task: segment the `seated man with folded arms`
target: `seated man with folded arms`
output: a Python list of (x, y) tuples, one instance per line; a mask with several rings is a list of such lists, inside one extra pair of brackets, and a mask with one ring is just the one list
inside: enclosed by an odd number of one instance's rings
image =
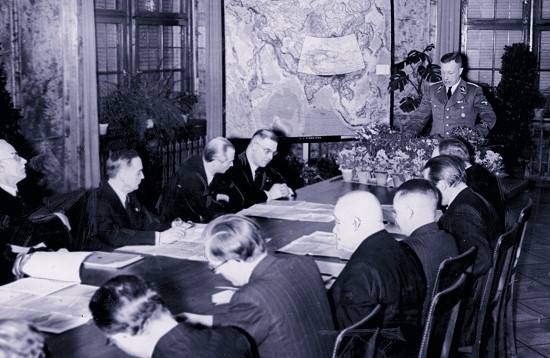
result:
[[(201, 223), (208, 222), (213, 218), (221, 214), (239, 211), (242, 197), (231, 181), (227, 182), (221, 174), (225, 173), (233, 164), (235, 153), (234, 146), (224, 137), (215, 137), (206, 144), (202, 156), (194, 156), (187, 160), (177, 171), (165, 187), (157, 205), (157, 209), (164, 221), (173, 220), (179, 218)], [(238, 205), (230, 202), (230, 198), (237, 198)]]
[(446, 138), (441, 141), (432, 154), (432, 158), (441, 155), (452, 155), (458, 157), (465, 164), (466, 178), (466, 184), (476, 192), (484, 197), (493, 207), (497, 212), (501, 221), (504, 222), (505, 209), (501, 194), (499, 183), (497, 178), (483, 166), (476, 163), (472, 164), (470, 153), (466, 144), (460, 140), (455, 138)]
[(185, 313), (189, 322), (212, 326), (235, 326), (244, 330), (255, 340), (260, 358), (283, 357), (317, 358), (330, 356), (334, 338), (329, 331), (334, 329), (326, 293), (319, 271), (314, 261), (307, 257), (293, 256), (277, 257), (267, 254), (264, 235), (259, 226), (246, 217), (230, 214), (216, 218), (204, 230), (206, 256), (214, 273), (220, 274), (240, 289), (233, 294), (224, 311), (208, 316)]
[(89, 306), (94, 322), (112, 343), (127, 354), (137, 357), (250, 357), (250, 344), (246, 336), (234, 328), (226, 327), (211, 329), (199, 329), (176, 321), (164, 304), (162, 299), (152, 286), (137, 276), (124, 275), (111, 278), (98, 289), (92, 297)]
[(481, 298), (482, 290), (480, 277), (486, 274), (492, 265), (492, 253), (498, 237), (505, 231), (495, 210), (486, 199), (471, 189), (466, 183), (466, 175), (463, 161), (454, 156), (441, 155), (431, 159), (427, 162), (423, 171), (423, 176), (434, 184), (441, 193), (441, 204), (448, 207), (438, 222), (440, 227), (455, 237), (460, 254), (474, 246), (478, 249), (473, 272), (473, 277), (477, 279), (474, 283), (473, 290), (464, 319), (463, 332), (461, 339), (461, 345), (466, 346), (472, 345), (475, 334), (475, 319), (479, 307), (478, 303)]
[(277, 153), (278, 143), (279, 139), (273, 131), (265, 129), (260, 129), (254, 133), (245, 151), (239, 154), (235, 160), (233, 167), (228, 170), (227, 175), (234, 183), (241, 195), (241, 198), (235, 197), (234, 201), (240, 200), (241, 208), (247, 208), (257, 203), (268, 201), (291, 196), (294, 194), (292, 189), (288, 187), (282, 174), (277, 171), (269, 165), (273, 158)]
[(45, 336), (33, 326), (25, 321), (6, 319), (0, 320), (0, 357), (13, 358), (45, 358), (49, 356), (45, 341)]
[(341, 329), (349, 326), (367, 316), (377, 304), (383, 305), (379, 315), (372, 320), (372, 328), (382, 327), (377, 349), (388, 356), (412, 356), (419, 349), (421, 333), (421, 315), (426, 289), (424, 275), (420, 261), (412, 251), (407, 251), (384, 228), (381, 204), (374, 195), (365, 191), (355, 191), (344, 195), (338, 200), (334, 210), (335, 221), (334, 232), (336, 236), (338, 249), (352, 252), (351, 257), (331, 288), (329, 294), (337, 321), (337, 326)]
[(118, 247), (129, 245), (153, 245), (161, 243), (172, 243), (184, 237), (186, 233), (185, 228), (180, 226), (173, 222), (171, 227), (170, 223), (163, 223), (152, 213), (139, 203), (134, 193), (138, 188), (141, 181), (144, 177), (143, 172), (143, 167), (141, 159), (136, 151), (124, 149), (111, 153), (106, 163), (108, 180), (102, 183), (96, 193), (96, 206), (91, 212), (91, 222), (96, 228), (96, 233), (83, 244), (83, 250), (97, 250), (110, 251)]
[(438, 227), (436, 220), (436, 213), (439, 200), (438, 192), (431, 182), (423, 179), (412, 179), (404, 183), (397, 189), (393, 201), (393, 206), (396, 214), (395, 220), (402, 233), (407, 237), (399, 243), (409, 246), (420, 259), (426, 278), (426, 296), (423, 307), (423, 324), (428, 313), (433, 292), (433, 288), (440, 264), (445, 260), (458, 255), (457, 245), (454, 237)]

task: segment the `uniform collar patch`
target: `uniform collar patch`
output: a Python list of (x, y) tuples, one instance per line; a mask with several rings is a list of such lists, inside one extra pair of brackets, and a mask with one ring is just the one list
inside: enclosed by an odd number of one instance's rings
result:
[(460, 92), (462, 93), (466, 93), (466, 87), (464, 86), (460, 86)]
[(443, 87), (443, 85), (440, 85), (437, 90), (438, 94), (440, 92)]

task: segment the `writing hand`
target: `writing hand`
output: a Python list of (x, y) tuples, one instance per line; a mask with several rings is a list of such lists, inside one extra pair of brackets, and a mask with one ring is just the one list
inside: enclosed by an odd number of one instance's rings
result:
[(186, 232), (185, 228), (176, 226), (164, 231), (160, 233), (160, 243), (163, 244), (170, 244), (184, 238), (186, 234)]

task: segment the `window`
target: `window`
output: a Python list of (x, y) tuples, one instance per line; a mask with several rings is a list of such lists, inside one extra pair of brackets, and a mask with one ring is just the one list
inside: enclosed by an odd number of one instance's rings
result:
[(97, 61), (98, 97), (100, 98), (111, 92), (114, 87), (123, 83), (123, 74), (128, 73), (142, 73), (169, 79), (173, 90), (177, 92), (193, 93), (194, 72), (192, 34), (192, 0), (95, 0)]
[(550, 0), (540, 0), (540, 2), (536, 2), (533, 8), (533, 47), (539, 58), (539, 71), (540, 75), (539, 82), (539, 90), (546, 90), (550, 89), (550, 51), (547, 50), (550, 46)]

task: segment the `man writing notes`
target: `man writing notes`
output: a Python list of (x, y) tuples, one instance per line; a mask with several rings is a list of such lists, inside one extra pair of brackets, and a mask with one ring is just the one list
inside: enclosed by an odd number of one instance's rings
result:
[(244, 330), (255, 340), (260, 358), (277, 357), (316, 358), (329, 357), (334, 340), (332, 319), (325, 289), (317, 265), (309, 258), (291, 255), (283, 257), (272, 256), (267, 253), (265, 238), (259, 226), (246, 217), (231, 214), (217, 217), (204, 229), (205, 253), (212, 271), (223, 276), (235, 286), (240, 287), (232, 296), (225, 309), (209, 317), (186, 313), (187, 321), (208, 326), (234, 326)]
[[(194, 156), (187, 160), (179, 169), (166, 186), (160, 199), (157, 208), (163, 219), (172, 220), (179, 218), (196, 222), (208, 222), (220, 214), (238, 211), (242, 198), (231, 181), (222, 176), (233, 164), (235, 153), (234, 147), (226, 138), (216, 137), (209, 141), (206, 145), (202, 156)], [(232, 198), (240, 204), (231, 203)], [(230, 195), (231, 191), (235, 195)]]
[(382, 209), (378, 200), (373, 194), (363, 191), (355, 191), (342, 196), (338, 201), (334, 210), (335, 221), (334, 232), (337, 238), (337, 248), (353, 253), (345, 267), (334, 283), (329, 293), (339, 329), (344, 328), (366, 317), (377, 304), (383, 306), (379, 316), (373, 319), (373, 328), (380, 326), (382, 330), (377, 349), (389, 356), (413, 356), (419, 347), (421, 330), (420, 326), (422, 307), (425, 295), (425, 279), (421, 264), (414, 252), (405, 250), (384, 228)]
[[(277, 136), (273, 131), (265, 129), (260, 129), (254, 133), (245, 151), (239, 154), (235, 160), (234, 165), (227, 173), (233, 182), (242, 195), (241, 204), (243, 208), (247, 208), (257, 203), (273, 200), (293, 195), (292, 189), (288, 187), (284, 178), (281, 174), (269, 165), (273, 158), (277, 153), (278, 142), (279, 140)], [(237, 201), (238, 197), (233, 200)]]
[(137, 152), (133, 150), (119, 150), (111, 154), (107, 161), (107, 171), (108, 181), (102, 183), (97, 192), (97, 207), (92, 212), (91, 222), (95, 222), (96, 228), (96, 234), (84, 244), (86, 250), (102, 250), (109, 251), (121, 246), (132, 245), (153, 245), (161, 243), (172, 243), (184, 237), (186, 233), (184, 228), (176, 225), (164, 224), (154, 215), (139, 203), (134, 193), (138, 188), (141, 181), (144, 177), (142, 162)]
[(457, 52), (445, 54), (441, 59), (441, 69), (442, 81), (432, 84), (427, 92), (422, 98), (420, 105), (412, 114), (411, 120), (403, 125), (403, 129), (415, 133), (416, 135), (420, 134), (431, 116), (432, 118), (431, 135), (449, 136), (455, 127), (468, 127), (474, 129), (482, 136), (486, 136), (496, 123), (496, 117), (494, 112), (483, 93), (482, 88), (475, 84), (463, 80), (460, 76), (463, 72), (461, 55)]

